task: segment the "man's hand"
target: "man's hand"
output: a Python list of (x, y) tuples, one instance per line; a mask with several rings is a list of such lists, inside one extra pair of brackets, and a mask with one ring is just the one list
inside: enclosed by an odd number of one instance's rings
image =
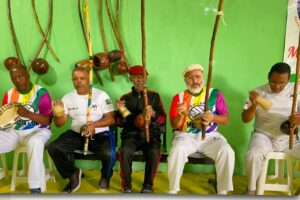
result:
[(95, 127), (96, 129), (94, 122), (92, 121), (88, 121), (90, 122), (86, 122), (88, 123), (84, 125), (80, 128), (80, 133), (87, 137), (91, 137), (92, 138), (95, 134)]
[(125, 101), (124, 100), (116, 99), (116, 107), (119, 111), (120, 107), (124, 107), (125, 105)]
[(250, 91), (249, 94), (249, 98), (251, 102), (255, 107), (257, 104), (256, 98), (261, 95), (256, 91), (254, 90), (252, 91)]
[(148, 105), (146, 109), (144, 110), (143, 115), (144, 113), (144, 118), (147, 119), (151, 119), (151, 117), (155, 117), (156, 112), (154, 111), (151, 105)]
[(19, 107), (18, 111), (17, 111), (20, 117), (29, 118), (29, 116), (31, 112), (28, 110), (23, 106)]
[(177, 106), (177, 111), (179, 115), (187, 116), (188, 115), (187, 106), (183, 103), (178, 103)]
[(202, 123), (206, 125), (210, 124), (213, 120), (214, 118), (214, 117), (213, 113), (209, 110), (207, 111), (203, 114), (202, 115), (202, 120), (203, 122)]
[(62, 101), (60, 100), (53, 100), (52, 103), (53, 112), (55, 117), (61, 117), (64, 113), (64, 105)]
[(293, 126), (299, 126), (300, 122), (300, 113), (299, 112), (295, 112), (294, 114), (290, 116), (289, 120)]

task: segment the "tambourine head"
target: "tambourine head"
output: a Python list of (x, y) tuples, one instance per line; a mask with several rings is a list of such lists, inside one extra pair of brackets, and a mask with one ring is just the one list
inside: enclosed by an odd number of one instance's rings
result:
[[(280, 128), (280, 129), (283, 133), (289, 135), (290, 133), (290, 127), (291, 125), (289, 120), (284, 121), (281, 125)], [(298, 134), (298, 128), (297, 126), (294, 130), (294, 134)]]
[(7, 70), (10, 70), (11, 67), (15, 65), (20, 63), (18, 58), (14, 57), (10, 57), (6, 58), (4, 62), (4, 66), (5, 66)]
[(34, 60), (32, 64), (32, 68), (34, 72), (40, 75), (46, 74), (48, 71), (49, 67), (48, 63), (45, 59), (39, 58), (35, 60)]
[(119, 61), (122, 57), (122, 52), (119, 50), (111, 50), (113, 51), (109, 52), (108, 57), (110, 61), (111, 62), (115, 62)]
[(11, 128), (20, 118), (17, 112), (20, 105), (19, 103), (13, 103), (11, 104), (7, 104), (1, 107), (0, 108), (0, 130), (3, 129)]
[(128, 72), (128, 68), (126, 67), (128, 67), (126, 63), (127, 62), (121, 61), (117, 64), (117, 73), (120, 74), (126, 74)]
[(108, 54), (104, 53), (99, 53), (95, 54), (94, 58), (93, 56), (94, 68), (97, 70), (104, 69), (110, 66), (110, 62), (108, 56)]

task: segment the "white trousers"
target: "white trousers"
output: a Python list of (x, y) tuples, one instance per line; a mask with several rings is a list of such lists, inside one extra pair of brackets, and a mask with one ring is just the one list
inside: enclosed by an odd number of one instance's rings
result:
[(231, 147), (227, 142), (225, 138), (218, 132), (210, 133), (206, 135), (206, 139), (203, 141), (189, 133), (174, 131), (175, 136), (173, 140), (171, 149), (168, 158), (168, 170), (169, 190), (177, 192), (180, 191), (180, 179), (183, 173), (184, 167), (186, 162), (188, 162), (188, 156), (193, 153), (198, 152), (202, 153), (211, 158), (215, 161), (215, 164), (217, 176), (217, 189), (219, 194), (224, 194), (224, 191), (233, 191), (233, 183), (232, 179), (234, 167), (235, 159), (235, 154)]
[(300, 159), (300, 142), (294, 138), (294, 142), (293, 149), (289, 151), (289, 138), (283, 139), (275, 139), (268, 136), (262, 133), (257, 132), (253, 132), (249, 145), (249, 146), (246, 158), (246, 173), (248, 180), (248, 190), (255, 191), (256, 187), (257, 181), (261, 172), (262, 165), (264, 160), (268, 153), (276, 151), (277, 152), (285, 152), (294, 157), (298, 159)]
[(32, 131), (18, 131), (18, 132), (9, 129), (5, 130), (0, 130), (0, 153), (6, 153), (11, 151), (15, 149), (19, 145), (25, 145), (27, 149), (28, 161), (29, 165), (28, 172), (28, 183), (30, 189), (37, 188), (41, 188), (42, 191), (44, 191), (46, 187), (45, 174), (45, 168), (43, 160), (44, 148), (45, 144), (49, 139), (51, 135), (51, 130), (44, 128), (42, 129), (36, 129)]

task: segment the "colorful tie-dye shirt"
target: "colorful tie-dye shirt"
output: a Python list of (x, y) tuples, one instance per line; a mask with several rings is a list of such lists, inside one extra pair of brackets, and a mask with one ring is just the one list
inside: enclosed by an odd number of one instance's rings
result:
[[(7, 104), (10, 103), (21, 103), (26, 109), (30, 111), (38, 114), (42, 114), (47, 116), (52, 117), (52, 112), (51, 99), (46, 89), (40, 86), (35, 84), (31, 84), (31, 90), (27, 91), (24, 93), (20, 91), (18, 91), (15, 87), (6, 92), (3, 99), (2, 104), (2, 106)], [(30, 119), (21, 117), (15, 124), (13, 127), (16, 130), (27, 130), (35, 128), (50, 128), (50, 125), (46, 126), (47, 125), (42, 125)]]
[[(186, 90), (185, 91), (174, 96), (172, 102), (170, 110), (170, 119), (172, 120), (178, 115), (177, 108), (177, 103), (185, 103), (188, 109), (188, 115), (183, 121), (182, 125), (178, 129), (178, 131), (182, 131), (194, 134), (197, 134), (203, 132), (199, 129), (196, 129), (193, 125), (192, 121), (201, 114), (202, 114), (204, 110), (204, 106), (206, 87), (205, 86), (197, 96), (194, 96)], [(211, 88), (210, 91), (210, 96), (208, 104), (209, 109), (215, 114), (220, 115), (224, 115), (228, 114), (228, 110), (224, 98), (222, 94), (219, 90)], [(217, 130), (217, 123), (212, 123), (206, 128), (206, 134)]]

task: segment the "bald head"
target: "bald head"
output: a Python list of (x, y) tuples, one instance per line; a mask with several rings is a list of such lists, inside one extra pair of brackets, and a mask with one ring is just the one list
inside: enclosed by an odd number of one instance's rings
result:
[(23, 66), (18, 64), (13, 66), (9, 69), (10, 75), (12, 81), (16, 88), (20, 91), (27, 91), (29, 90), (31, 85), (30, 82), (30, 76), (25, 66)]

